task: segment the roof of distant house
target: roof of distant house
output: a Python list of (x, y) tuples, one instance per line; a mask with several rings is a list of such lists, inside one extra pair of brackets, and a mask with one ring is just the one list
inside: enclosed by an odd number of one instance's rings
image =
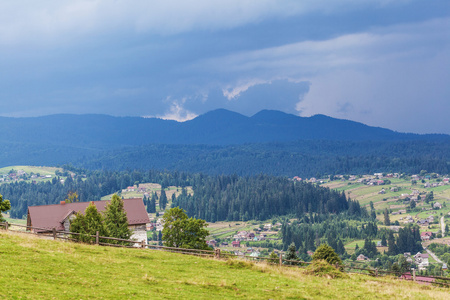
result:
[[(54, 228), (57, 230), (64, 230), (63, 222), (71, 213), (75, 212), (84, 213), (90, 202), (76, 202), (72, 203), (63, 203), (51, 205), (33, 206), (29, 206), (28, 211), (32, 226), (44, 230), (35, 230), (38, 231), (52, 230)], [(132, 199), (124, 199), (124, 209), (127, 215), (129, 225), (134, 225), (150, 223), (150, 221), (146, 212), (142, 199), (138, 198), (134, 198)], [(106, 200), (102, 201), (93, 201), (98, 211), (105, 211), (107, 203), (111, 200)]]

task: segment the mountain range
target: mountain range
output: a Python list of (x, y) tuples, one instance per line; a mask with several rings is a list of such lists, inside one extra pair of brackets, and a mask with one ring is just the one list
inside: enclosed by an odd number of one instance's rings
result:
[(131, 117), (116, 117), (104, 115), (78, 115), (62, 114), (39, 117), (21, 118), (0, 117), (0, 140), (17, 143), (41, 144), (87, 148), (103, 149), (109, 147), (155, 144), (178, 144), (191, 145), (195, 144), (214, 145), (223, 145), (276, 142), (289, 142), (303, 140), (345, 140), (349, 141), (402, 140), (450, 140), (450, 136), (441, 134), (428, 134), (424, 135), (401, 133), (382, 128), (368, 126), (361, 123), (345, 120), (332, 118), (324, 115), (317, 115), (310, 117), (301, 117), (277, 111), (264, 110), (250, 117), (223, 109), (218, 109), (199, 116), (189, 121), (183, 122), (153, 118)]
[(277, 111), (264, 110), (250, 117), (220, 108), (185, 122), (139, 117), (117, 117), (105, 115), (80, 115), (62, 114), (39, 117), (21, 118), (0, 117), (0, 137), (2, 144), (0, 155), (0, 166), (17, 165), (55, 165), (72, 164), (77, 167), (93, 169), (162, 169), (222, 174), (231, 173), (246, 175), (265, 173), (281, 175), (351, 172), (356, 173), (388, 170), (412, 172), (423, 169), (445, 172), (450, 169), (450, 136), (442, 134), (424, 134), (400, 133), (388, 129), (368, 126), (361, 123), (318, 115), (310, 117), (301, 117)]

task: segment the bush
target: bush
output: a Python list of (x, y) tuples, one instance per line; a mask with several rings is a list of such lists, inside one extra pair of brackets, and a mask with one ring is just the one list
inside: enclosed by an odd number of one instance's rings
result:
[(310, 275), (329, 278), (349, 278), (349, 276), (329, 264), (328, 263), (327, 261), (323, 260), (314, 260), (313, 263), (308, 266), (305, 270), (305, 274)]
[(325, 260), (328, 264), (337, 265), (335, 264), (342, 265), (342, 261), (334, 250), (333, 248), (326, 244), (321, 244), (316, 250), (313, 256), (313, 261), (321, 260)]

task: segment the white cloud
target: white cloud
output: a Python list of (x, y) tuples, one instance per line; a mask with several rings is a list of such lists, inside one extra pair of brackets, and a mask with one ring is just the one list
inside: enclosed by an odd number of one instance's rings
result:
[(167, 112), (163, 115), (151, 116), (144, 116), (147, 117), (154, 117), (166, 120), (174, 120), (180, 122), (188, 121), (189, 120), (193, 119), (198, 116), (198, 115), (184, 108), (183, 105), (185, 103), (186, 99), (184, 98), (180, 101), (175, 100), (171, 100), (169, 96), (166, 100), (166, 101), (171, 102), (169, 112)]
[[(347, 118), (377, 126), (381, 126), (401, 131), (430, 132), (440, 127), (439, 122), (445, 123), (446, 112), (450, 111), (450, 86), (445, 82), (450, 76), (450, 19), (437, 19), (417, 24), (406, 24), (374, 29), (368, 32), (343, 35), (332, 39), (320, 41), (306, 41), (270, 48), (244, 52), (203, 61), (204, 66), (211, 69), (211, 73), (225, 72), (231, 78), (236, 77), (235, 84), (230, 84), (223, 94), (232, 100), (258, 82), (269, 82), (275, 78), (293, 78), (310, 82), (310, 90), (297, 105), (297, 110), (303, 117), (320, 113), (340, 118)], [(242, 82), (242, 78), (250, 78), (254, 79)], [(440, 132), (449, 132), (443, 127)], [(405, 115), (421, 117), (405, 117)], [(437, 111), (436, 107), (444, 108)], [(424, 122), (417, 122), (418, 118)]]
[(242, 82), (234, 86), (229, 86), (226, 88), (222, 90), (223, 94), (228, 100), (232, 100), (237, 98), (241, 95), (240, 94), (246, 91), (250, 88), (256, 85), (258, 85), (266, 83), (270, 83), (270, 81), (267, 81), (259, 79), (252, 79), (250, 80), (242, 80)]

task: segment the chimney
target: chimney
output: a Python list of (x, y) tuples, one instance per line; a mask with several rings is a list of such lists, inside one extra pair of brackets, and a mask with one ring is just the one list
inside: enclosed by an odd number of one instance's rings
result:
[(60, 204), (63, 205), (65, 204), (65, 201), (60, 201)]

